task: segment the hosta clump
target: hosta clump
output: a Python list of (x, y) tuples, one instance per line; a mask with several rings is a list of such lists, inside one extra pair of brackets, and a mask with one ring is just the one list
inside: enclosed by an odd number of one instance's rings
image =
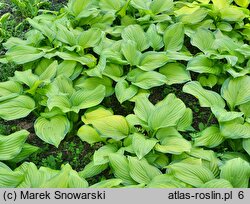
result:
[[(19, 168), (11, 170), (4, 164), (0, 164), (2, 174), (6, 176), (0, 182), (0, 187), (160, 187), (172, 188), (181, 187), (249, 187), (249, 115), (250, 100), (249, 93), (249, 26), (246, 22), (249, 16), (248, 1), (206, 0), (198, 1), (148, 0), (115, 1), (103, 0), (69, 0), (67, 6), (57, 13), (47, 12), (28, 20), (33, 29), (27, 32), (24, 39), (11, 38), (3, 45), (7, 50), (6, 54), (0, 59), (1, 63), (15, 63), (23, 67), (23, 71), (18, 71), (6, 82), (0, 83), (0, 117), (6, 120), (15, 120), (33, 114), (37, 117), (34, 126), (36, 135), (44, 141), (57, 147), (65, 137), (78, 135), (83, 141), (93, 145), (97, 143), (101, 146), (93, 155), (91, 162), (78, 173), (67, 164), (62, 166), (61, 170), (53, 170), (43, 167), (38, 168), (32, 163), (23, 163)], [(198, 99), (201, 107), (210, 108), (210, 112), (217, 118), (216, 124), (209, 126), (209, 121), (200, 132), (193, 128), (193, 114), (191, 108), (187, 107), (184, 102), (171, 93), (166, 96), (161, 92), (163, 100), (153, 105), (148, 98), (153, 87), (180, 85), (185, 93), (190, 94)], [(129, 103), (134, 109), (129, 115), (113, 114), (119, 111), (105, 107), (103, 101), (116, 97), (122, 107)], [(109, 178), (94, 185), (88, 184), (88, 180), (105, 172), (110, 172)], [(4, 158), (10, 161), (19, 157), (23, 149), (33, 149), (17, 143), (14, 154), (10, 151), (11, 157)], [(237, 180), (231, 179), (240, 174)]]

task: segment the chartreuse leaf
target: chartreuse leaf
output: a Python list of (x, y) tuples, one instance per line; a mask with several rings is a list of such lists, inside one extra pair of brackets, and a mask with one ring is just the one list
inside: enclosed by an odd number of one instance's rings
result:
[(88, 182), (83, 178), (81, 178), (77, 172), (73, 170), (72, 169), (69, 173), (68, 186), (68, 188), (87, 188), (88, 186)]
[(11, 134), (7, 136), (0, 135), (0, 160), (10, 160), (14, 158), (20, 153), (27, 138), (29, 134), (29, 132), (25, 130), (22, 130)]
[(185, 188), (186, 186), (187, 185), (183, 182), (177, 179), (172, 175), (168, 174), (161, 174), (163, 175), (159, 175), (153, 178), (151, 182), (146, 186), (149, 188)]
[(148, 119), (148, 123), (150, 127), (154, 130), (157, 130), (161, 128), (175, 126), (183, 115), (185, 114), (185, 110), (186, 108), (184, 103), (173, 94), (169, 94), (165, 99), (155, 106), (155, 110), (150, 115)]
[(134, 133), (132, 136), (132, 146), (135, 152), (135, 153), (139, 159), (141, 159), (152, 150), (158, 141), (155, 139), (154, 138), (148, 139), (143, 135), (138, 133)]
[(77, 40), (78, 40), (78, 44), (84, 49), (86, 48), (93, 47), (97, 46), (101, 39), (102, 33), (102, 31), (100, 29), (96, 28), (91, 28), (86, 31), (82, 32), (81, 33)]
[(227, 180), (223, 179), (214, 179), (210, 181), (209, 181), (204, 184), (199, 187), (201, 188), (233, 188), (232, 184)]
[(6, 100), (1, 101), (0, 99), (0, 118), (4, 119), (5, 120), (13, 120), (26, 117), (28, 115), (35, 109), (35, 103), (33, 99), (28, 96), (24, 95), (20, 95)]
[(40, 116), (35, 122), (34, 126), (35, 130), (37, 136), (44, 141), (57, 147), (58, 147), (60, 143), (64, 138), (68, 132), (70, 128), (70, 123), (68, 119), (64, 116), (60, 115), (57, 115), (51, 118), (45, 118)]
[(27, 143), (23, 143), (25, 144), (22, 147), (22, 149), (20, 153), (16, 155), (13, 159), (9, 160), (9, 162), (13, 162), (16, 163), (20, 162), (25, 159), (33, 153), (39, 150), (39, 147), (34, 146)]
[(136, 95), (138, 91), (138, 87), (137, 87), (133, 85), (129, 85), (127, 81), (125, 80), (121, 80), (123, 81), (120, 81), (116, 84), (115, 89), (115, 94), (117, 98), (117, 100), (121, 103), (130, 99)]
[(243, 112), (245, 117), (248, 118), (250, 117), (250, 101), (248, 102), (243, 104), (239, 106), (240, 111)]
[(6, 81), (4, 82), (0, 82), (0, 97), (5, 96), (10, 94), (15, 93), (21, 94), (23, 90), (23, 88), (18, 82), (14, 81)]
[(215, 178), (212, 172), (207, 168), (201, 165), (196, 164), (192, 164), (181, 162), (177, 162), (179, 163), (174, 163), (167, 166), (171, 171), (176, 178), (182, 181), (195, 187), (198, 187), (207, 182)]
[(162, 36), (159, 33), (158, 35), (157, 29), (155, 24), (151, 24), (148, 29), (146, 33), (150, 46), (155, 50), (157, 50), (161, 49), (164, 45)]
[(81, 78), (75, 82), (75, 87), (83, 89), (85, 89), (85, 91), (89, 90), (93, 90), (97, 91), (99, 89), (95, 90), (98, 87), (96, 86), (103, 85), (105, 88), (105, 97), (107, 97), (113, 94), (114, 92), (114, 88), (112, 86), (113, 81), (107, 77), (103, 76), (102, 78), (97, 77)]
[(88, 187), (91, 188), (99, 188), (97, 189), (104, 188), (113, 188), (119, 186), (122, 182), (122, 180), (120, 179), (106, 179), (108, 180), (104, 180), (97, 183), (91, 186)]
[(197, 146), (205, 146), (211, 148), (213, 148), (221, 144), (224, 140), (225, 139), (221, 133), (219, 128), (215, 126), (210, 126), (212, 127), (209, 127), (204, 130), (199, 134), (200, 136), (195, 138), (195, 142), (194, 145)]
[(202, 55), (198, 55), (189, 61), (187, 66), (187, 70), (193, 71), (199, 73), (208, 73), (217, 75), (220, 74), (222, 68), (217, 65), (213, 63), (213, 61)]
[[(202, 21), (203, 21), (203, 20), (208, 14), (209, 10), (208, 10), (205, 8), (199, 8), (199, 6), (191, 8), (190, 7), (190, 11), (188, 11), (188, 9), (183, 10), (183, 11), (187, 11), (189, 13), (184, 13), (184, 15), (182, 15), (178, 16), (178, 20), (184, 24), (196, 24)], [(188, 6), (187, 8), (189, 8)]]
[(232, 22), (236, 21), (235, 22), (243, 20), (247, 15), (238, 7), (234, 6), (228, 6), (230, 7), (225, 7), (220, 10), (221, 18), (226, 21)]
[[(213, 49), (213, 44), (215, 39), (214, 34), (210, 31), (206, 29), (202, 28), (199, 28), (195, 33), (191, 35), (191, 44), (196, 47), (200, 49), (201, 51), (205, 52), (209, 50)], [(204, 40), (205, 39), (207, 40)]]
[(192, 126), (193, 118), (193, 113), (191, 109), (190, 108), (186, 108), (184, 115), (181, 117), (177, 124), (177, 130), (180, 131), (184, 131), (192, 129), (191, 124)]
[(213, 4), (216, 9), (221, 9), (225, 7), (229, 6), (229, 2), (226, 0), (212, 0)]
[(113, 12), (119, 11), (125, 2), (124, 0), (115, 1), (109, 0), (100, 0), (100, 3), (99, 4), (101, 9), (105, 11), (105, 10), (110, 11), (115, 11)]
[(154, 14), (158, 14), (164, 12), (168, 12), (172, 10), (174, 6), (173, 0), (154, 0), (150, 5), (150, 9)]
[(145, 122), (147, 122), (149, 117), (152, 112), (154, 112), (155, 107), (154, 106), (148, 99), (147, 96), (143, 95), (141, 96), (139, 96), (135, 98), (135, 103), (134, 112), (136, 116), (140, 119)]
[(220, 178), (228, 180), (232, 185), (235, 188), (247, 188), (249, 183), (250, 171), (250, 167), (249, 162), (246, 161), (240, 158), (236, 158), (228, 161), (223, 165), (222, 164), (221, 169)]
[(107, 163), (99, 165), (95, 165), (94, 162), (95, 161), (92, 161), (86, 165), (83, 170), (79, 172), (79, 176), (83, 177), (84, 178), (90, 178), (99, 174), (104, 171), (104, 170), (108, 168), (108, 164)]
[(97, 142), (100, 142), (106, 140), (103, 138), (101, 138), (97, 131), (95, 129), (88, 125), (82, 125), (84, 126), (80, 127), (77, 133), (77, 134), (80, 138), (82, 141), (87, 142), (87, 143), (92, 145), (93, 144)]
[(228, 78), (223, 84), (221, 89), (221, 93), (222, 97), (226, 100), (231, 110), (233, 110), (235, 107), (236, 106), (246, 103), (249, 101), (250, 101), (250, 90), (248, 86), (249, 83), (250, 85), (250, 76), (242, 76), (244, 77), (232, 78)]
[(9, 168), (6, 166), (5, 168), (0, 162), (0, 187), (3, 188), (12, 188), (16, 187), (23, 181), (24, 177), (23, 173), (17, 171), (13, 171)]
[(91, 1), (89, 0), (84, 1), (78, 0), (72, 0), (68, 2), (68, 7), (72, 13), (76, 16), (78, 16), (81, 12), (85, 10)]
[(215, 86), (216, 85), (218, 81), (218, 77), (212, 74), (207, 74), (209, 75), (200, 75), (198, 78), (199, 83), (203, 86), (206, 86), (211, 88)]
[(244, 122), (244, 119), (242, 118), (236, 118), (236, 119), (226, 122), (220, 123), (220, 127), (221, 133), (225, 138), (237, 139), (244, 138), (250, 138), (250, 125), (248, 122)]
[(160, 140), (160, 144), (156, 144), (155, 146), (155, 150), (164, 153), (177, 154), (177, 155), (182, 153), (185, 152), (190, 152), (191, 148), (191, 143), (182, 137), (182, 136), (176, 129), (172, 127), (167, 127), (169, 128), (163, 128), (159, 130), (156, 134), (156, 137)]
[(149, 10), (149, 7), (150, 1), (146, 0), (131, 0), (130, 3), (134, 8), (139, 9), (145, 10)]
[(242, 117), (244, 113), (240, 112), (230, 111), (226, 111), (225, 109), (218, 107), (212, 107), (211, 109), (213, 113), (219, 122), (225, 122), (233, 120), (237, 118), (241, 118)]
[(217, 106), (223, 108), (225, 107), (225, 103), (221, 96), (215, 92), (208, 90), (204, 89), (199, 83), (200, 82), (193, 81), (192, 82), (188, 82), (188, 83), (184, 85), (183, 90), (186, 93), (188, 93), (192, 95), (198, 99), (201, 106), (202, 107), (212, 107)]
[(112, 153), (110, 154), (109, 155), (109, 162), (112, 169), (114, 173), (115, 177), (116, 177), (122, 180), (122, 183), (126, 185), (132, 185), (137, 183), (131, 178), (131, 177), (129, 173), (129, 164), (127, 158), (123, 155), (116, 153)]
[(91, 123), (101, 136), (101, 137), (108, 138), (112, 138), (115, 140), (120, 140), (128, 136), (129, 132), (129, 126), (125, 118), (126, 117), (124, 117), (120, 115), (111, 115), (113, 116), (109, 116), (94, 120)]
[(149, 44), (145, 33), (140, 25), (134, 24), (136, 25), (130, 25), (125, 28), (122, 32), (121, 35), (123, 40), (128, 41), (130, 40), (135, 42), (137, 44), (137, 48), (139, 51), (143, 51), (147, 49), (149, 46)]
[(240, 6), (243, 7), (247, 8), (249, 4), (249, 0), (234, 0), (235, 3)]
[(37, 75), (33, 74), (31, 69), (24, 71), (15, 71), (15, 76), (11, 78), (13, 80), (18, 82), (22, 84), (24, 84), (30, 87), (31, 88), (35, 83), (35, 82), (39, 80), (39, 77)]
[(168, 27), (167, 28), (163, 36), (163, 40), (165, 45), (165, 50), (170, 51), (177, 51), (181, 50), (182, 47), (184, 42), (184, 27), (182, 23), (175, 23), (177, 24), (173, 24)]
[(126, 59), (130, 65), (139, 65), (140, 59), (142, 54), (137, 48), (137, 43), (135, 41), (129, 40), (124, 42), (123, 42), (121, 46), (121, 50)]
[(168, 61), (169, 60), (165, 52), (158, 52), (150, 51), (142, 54), (139, 66), (138, 67), (143, 70), (146, 71), (151, 71), (156, 69), (166, 64)]
[(187, 71), (185, 66), (179, 63), (168, 63), (159, 69), (159, 72), (164, 75), (165, 75), (167, 79), (166, 84), (170, 85), (175, 84), (179, 84), (184, 83), (191, 80), (191, 78), (189, 72)]
[(143, 159), (140, 160), (135, 157), (128, 157), (129, 165), (129, 171), (130, 175), (136, 182), (145, 184), (149, 184), (152, 179), (157, 176), (161, 174), (162, 174), (160, 170), (153, 166), (148, 163), (147, 160)]
[(166, 77), (158, 72), (154, 71), (143, 71), (139, 69), (133, 69), (128, 75), (127, 80), (131, 81), (132, 83), (133, 84), (143, 89), (149, 89), (155, 87), (160, 86), (166, 83), (167, 79)]
[(7, 51), (6, 56), (7, 60), (13, 62), (17, 64), (23, 64), (34, 61), (38, 59), (43, 57), (46, 54), (42, 51), (41, 51), (37, 48), (27, 45), (17, 45), (12, 47)]
[(246, 152), (250, 155), (250, 138), (246, 139), (243, 139), (242, 144), (243, 147)]
[(104, 118), (105, 117), (112, 116), (113, 114), (113, 113), (112, 109), (108, 109), (101, 106), (97, 106), (99, 107), (93, 107), (95, 108), (88, 109), (82, 117), (82, 121), (86, 124), (90, 124), (94, 121), (98, 119)]
[(108, 145), (103, 146), (96, 151), (95, 152), (93, 157), (94, 165), (101, 165), (109, 162), (109, 154), (117, 152), (118, 149), (117, 146), (116, 146), (112, 144), (108, 144)]

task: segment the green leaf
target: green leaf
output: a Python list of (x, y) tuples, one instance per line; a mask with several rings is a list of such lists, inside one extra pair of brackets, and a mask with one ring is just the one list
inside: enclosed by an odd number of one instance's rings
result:
[(166, 64), (168, 61), (169, 60), (165, 52), (159, 52), (149, 51), (144, 53), (143, 53), (141, 57), (140, 63), (138, 67), (143, 70), (146, 71), (152, 71)]
[(184, 27), (182, 23), (175, 23), (177, 24), (173, 24), (168, 27), (167, 28), (163, 36), (163, 40), (165, 45), (165, 50), (170, 51), (177, 51), (181, 50), (182, 47), (184, 42)]
[(87, 12), (84, 10), (87, 8), (91, 1), (89, 0), (81, 1), (83, 0), (72, 0), (68, 2), (68, 6), (71, 12), (76, 16), (77, 16), (83, 11)]
[(212, 74), (204, 75), (203, 76), (202, 74), (198, 76), (198, 80), (199, 82), (202, 86), (206, 86), (211, 88), (215, 86), (216, 85), (218, 81), (218, 77)]
[(244, 124), (244, 119), (242, 118), (237, 118), (231, 121), (220, 123), (220, 127), (221, 133), (225, 138), (237, 139), (244, 138), (250, 138), (250, 124), (246, 122)]
[(24, 177), (23, 173), (15, 171), (12, 171), (12, 170), (8, 168), (9, 169), (2, 167), (4, 166), (0, 166), (0, 187), (3, 188), (14, 188), (16, 187), (23, 181)]
[[(214, 34), (210, 31), (206, 29), (202, 28), (199, 28), (195, 33), (191, 35), (191, 44), (196, 47), (200, 49), (201, 51), (205, 52), (213, 49), (213, 44), (215, 39)], [(205, 39), (207, 40), (204, 40)]]
[(174, 154), (178, 155), (184, 152), (190, 152), (191, 148), (191, 143), (185, 139), (181, 137), (175, 136), (169, 136), (167, 137), (161, 141), (161, 144), (156, 144), (155, 149), (156, 151), (164, 153)]
[(79, 176), (83, 177), (84, 178), (90, 178), (95, 176), (99, 174), (104, 171), (104, 170), (108, 168), (108, 164), (95, 165), (93, 161), (92, 161), (86, 165), (83, 170), (79, 172)]
[(161, 128), (167, 127), (176, 126), (181, 117), (184, 115), (185, 111), (186, 108), (184, 103), (173, 94), (169, 94), (163, 101), (155, 106), (155, 110), (150, 115), (148, 121), (149, 126), (154, 130), (157, 130)]
[(23, 95), (20, 95), (16, 97), (2, 101), (0, 99), (0, 117), (4, 119), (5, 120), (13, 120), (26, 117), (27, 116), (35, 109), (35, 103), (33, 99), (27, 96)]
[(213, 113), (216, 117), (219, 122), (225, 122), (233, 120), (237, 118), (241, 118), (243, 115), (243, 113), (241, 112), (237, 112), (231, 111), (229, 112), (222, 108), (218, 107), (212, 107), (211, 109)]
[(242, 7), (247, 8), (249, 4), (249, 0), (234, 0), (234, 2), (238, 5)]
[(140, 59), (142, 54), (137, 48), (137, 43), (135, 41), (129, 40), (124, 42), (123, 42), (121, 46), (121, 50), (126, 59), (130, 65), (139, 65)]
[(32, 73), (32, 70), (28, 69), (30, 70), (22, 71), (15, 71), (15, 76), (11, 78), (9, 79), (11, 79), (22, 84), (24, 84), (30, 87), (31, 88), (36, 82), (37, 81), (39, 80), (39, 77)]
[(176, 179), (173, 175), (167, 174), (163, 174), (158, 176), (157, 176), (153, 178), (151, 182), (146, 186), (149, 188), (185, 188), (186, 186), (186, 184), (181, 181)]
[(117, 141), (122, 139), (128, 136), (129, 132), (129, 128), (128, 124), (126, 120), (123, 116), (118, 115), (115, 115), (111, 116), (103, 117), (99, 119), (93, 120), (91, 124), (93, 125), (96, 130), (100, 133), (101, 137), (110, 138), (112, 138)]
[(167, 79), (166, 84), (170, 85), (175, 84), (179, 84), (184, 83), (191, 80), (191, 78), (189, 72), (187, 71), (185, 66), (179, 63), (169, 63), (159, 69), (159, 72), (164, 75), (165, 75)]
[(196, 9), (195, 7), (190, 9), (195, 9), (190, 11), (194, 11), (190, 13), (186, 13), (183, 15), (179, 16), (179, 21), (180, 21), (184, 24), (196, 24), (204, 20), (204, 19), (208, 14), (208, 9), (204, 8), (200, 8)]
[(40, 116), (35, 122), (34, 126), (35, 130), (36, 133), (38, 137), (47, 143), (51, 144), (57, 147), (58, 147), (60, 143), (64, 138), (69, 131), (70, 127), (70, 123), (68, 119), (64, 116), (59, 115), (48, 119)]
[(109, 156), (112, 152), (113, 153), (117, 152), (118, 148), (114, 145), (113, 144), (109, 144), (104, 146), (103, 146), (96, 151), (94, 153), (93, 159), (94, 165), (101, 165), (109, 162)]
[(23, 90), (23, 88), (18, 82), (12, 81), (6, 81), (4, 82), (0, 82), (0, 97), (10, 95), (8, 94), (16, 93), (21, 94)]
[(112, 11), (114, 12), (119, 11), (125, 2), (126, 1), (121, 0), (117, 1), (107, 0), (100, 0), (99, 7), (100, 5), (101, 10), (108, 11)]
[(131, 177), (129, 173), (129, 164), (127, 158), (123, 155), (121, 155), (117, 153), (112, 153), (109, 155), (109, 159), (110, 165), (114, 173), (115, 177), (116, 177), (122, 180), (122, 183), (126, 185), (132, 185), (137, 183), (131, 178)]
[(150, 9), (154, 14), (158, 14), (164, 12), (168, 12), (172, 10), (174, 6), (173, 0), (154, 0), (150, 5)]
[(250, 171), (250, 167), (249, 163), (244, 160), (240, 158), (236, 158), (228, 161), (222, 166), (221, 165), (221, 169), (220, 178), (228, 180), (232, 185), (235, 188), (248, 188)]
[(129, 172), (131, 177), (137, 182), (141, 184), (149, 184), (152, 179), (157, 176), (161, 174), (160, 170), (153, 166), (148, 163), (147, 160), (144, 159), (140, 160), (135, 157), (128, 157), (130, 171)]
[(120, 179), (106, 179), (108, 180), (104, 180), (97, 183), (89, 187), (90, 188), (99, 188), (97, 189), (104, 188), (111, 188), (119, 186), (122, 182), (122, 180)]
[(39, 149), (39, 147), (34, 146), (27, 143), (24, 143), (23, 147), (22, 145), (22, 149), (21, 152), (12, 159), (8, 161), (11, 162), (18, 163), (30, 156), (32, 154), (38, 151)]
[(215, 126), (212, 126), (207, 128), (200, 133), (200, 136), (195, 138), (195, 142), (194, 145), (197, 146), (203, 146), (211, 148), (213, 148), (221, 144), (224, 140), (225, 139), (221, 133), (219, 128)]
[(242, 145), (244, 149), (248, 154), (249, 156), (250, 154), (250, 138), (246, 139), (243, 139), (242, 144)]
[(0, 135), (0, 160), (10, 160), (14, 158), (20, 153), (27, 138), (29, 134), (29, 132), (25, 130), (22, 130), (11, 134), (7, 136)]
[(145, 10), (149, 10), (149, 7), (150, 1), (146, 0), (131, 0), (130, 3), (134, 8), (139, 9)]
[(250, 117), (250, 101), (248, 102), (243, 104), (239, 106), (240, 111), (243, 112), (245, 117), (248, 118)]
[(7, 60), (13, 62), (17, 64), (23, 64), (34, 61), (41, 58), (45, 55), (45, 53), (34, 47), (27, 45), (18, 45), (14, 46), (7, 51), (6, 56)]
[(182, 181), (195, 187), (198, 187), (207, 182), (215, 178), (212, 172), (207, 168), (201, 165), (191, 164), (186, 163), (182, 162), (178, 162), (180, 163), (174, 163), (168, 166), (168, 168), (172, 171), (174, 176), (178, 179)]
[(199, 73), (206, 73), (213, 74), (217, 75), (221, 73), (222, 69), (221, 67), (213, 63), (213, 61), (202, 55), (198, 55), (189, 61), (187, 66), (187, 70), (193, 71)]
[(157, 29), (155, 24), (151, 24), (148, 29), (146, 33), (146, 35), (148, 39), (150, 45), (154, 50), (158, 50), (162, 48), (164, 45), (162, 36), (158, 34)]
[(225, 105), (224, 101), (220, 95), (215, 92), (208, 90), (204, 89), (199, 83), (200, 82), (192, 81), (193, 82), (189, 82), (183, 86), (183, 92), (188, 93), (192, 95), (198, 99), (201, 107), (213, 107), (215, 106), (223, 108), (225, 107)]
[(82, 32), (81, 33), (78, 38), (77, 41), (78, 39), (78, 45), (80, 45), (83, 49), (97, 46), (101, 39), (102, 35), (102, 31), (100, 29), (96, 28), (91, 28), (86, 31)]
[(80, 109), (84, 109), (92, 107), (97, 105), (101, 103), (105, 96), (105, 87), (102, 85), (100, 85), (95, 88), (96, 89), (88, 90), (87, 89), (81, 90), (76, 91), (78, 92), (73, 93), (72, 97), (70, 99), (72, 103), (72, 107), (73, 111), (78, 112)]
[(226, 100), (231, 110), (233, 110), (235, 107), (236, 106), (246, 103), (249, 101), (250, 101), (250, 90), (248, 86), (248, 85), (250, 82), (250, 77), (248, 76), (242, 76), (244, 77), (232, 78), (228, 78), (223, 84), (221, 89), (221, 93), (222, 97)]
[(108, 109), (101, 106), (97, 106), (99, 107), (95, 107), (91, 109), (88, 109), (82, 117), (82, 121), (86, 124), (90, 124), (96, 120), (99, 119), (110, 116), (114, 115), (113, 114), (113, 113), (112, 109)]
[(181, 117), (177, 124), (177, 130), (180, 131), (184, 131), (192, 129), (191, 124), (192, 126), (193, 118), (193, 113), (191, 109), (190, 108), (186, 108), (184, 115)]
[(154, 110), (155, 109), (153, 104), (149, 101), (147, 97), (143, 95), (144, 96), (140, 96), (136, 97), (135, 102), (134, 112), (136, 116), (145, 122), (147, 122), (150, 115)]
[(133, 149), (135, 152), (136, 156), (140, 159), (141, 159), (151, 151), (154, 147), (158, 141), (156, 139), (152, 138), (148, 139), (143, 135), (138, 133), (134, 133), (132, 136), (132, 145)]
[(99, 142), (104, 141), (104, 139), (100, 137), (100, 136), (95, 129), (88, 125), (82, 125), (84, 126), (80, 127), (77, 133), (77, 134), (80, 138), (82, 141), (87, 142), (87, 143), (92, 145), (93, 144)]
[(116, 84), (115, 89), (115, 93), (117, 100), (121, 103), (130, 99), (136, 95), (138, 91), (138, 87), (137, 87), (133, 85), (129, 85), (127, 81), (125, 80), (121, 80), (123, 81), (120, 81)]
[(97, 91), (99, 89), (95, 89), (98, 87), (96, 86), (103, 85), (105, 88), (105, 95), (106, 97), (111, 96), (114, 92), (114, 88), (112, 86), (113, 81), (110, 78), (106, 77), (103, 76), (102, 78), (96, 77), (82, 78), (78, 79), (75, 83), (75, 87), (83, 89), (85, 89), (86, 93), (89, 90), (93, 90)]
[(137, 48), (139, 51), (143, 51), (147, 49), (149, 46), (149, 44), (146, 35), (141, 26), (137, 25), (130, 25), (126, 27), (121, 34), (123, 40), (127, 41), (126, 42), (130, 40), (135, 42), (136, 44), (137, 42)]
[(233, 187), (229, 181), (224, 179), (214, 179), (210, 181), (209, 181), (204, 184), (199, 187), (201, 188), (233, 188)]
[(216, 9), (221, 9), (225, 7), (228, 7), (229, 5), (228, 0), (212, 0), (213, 4)]
[(148, 89), (159, 86), (164, 85), (167, 80), (165, 76), (155, 71), (147, 71), (147, 72), (140, 70), (135, 69), (130, 72), (128, 78), (126, 78), (130, 81), (132, 81), (132, 85), (133, 84), (143, 89)]
[(239, 8), (235, 6), (229, 6), (231, 7), (226, 7), (221, 9), (220, 11), (221, 17), (223, 20), (231, 22), (235, 22), (242, 21), (247, 15)]

